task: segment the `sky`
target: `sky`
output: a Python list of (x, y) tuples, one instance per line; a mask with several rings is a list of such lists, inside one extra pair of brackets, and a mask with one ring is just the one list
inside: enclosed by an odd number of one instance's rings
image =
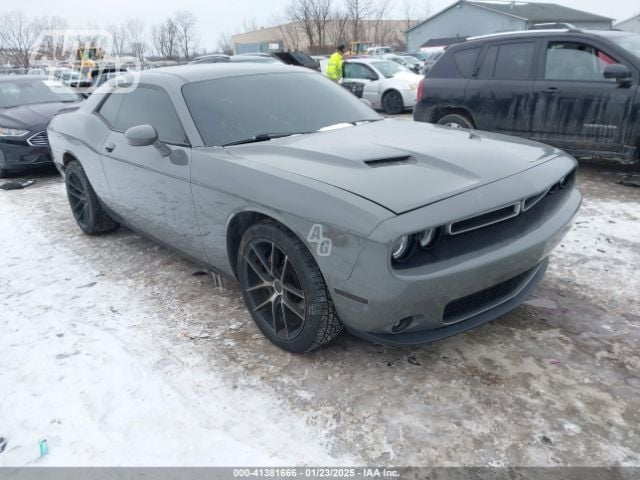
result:
[[(143, 18), (147, 26), (160, 21), (177, 10), (190, 10), (197, 16), (200, 41), (200, 45), (210, 50), (215, 49), (220, 33), (224, 32), (233, 33), (241, 33), (243, 23), (254, 21), (259, 27), (274, 25), (284, 18), (284, 10), (291, 0), (183, 0), (179, 2), (171, 0), (109, 0), (105, 2), (88, 2), (84, 0), (66, 0), (55, 2), (48, 0), (24, 0), (8, 3), (12, 0), (1, 0), (0, 5), (0, 13), (18, 8), (32, 15), (55, 15), (67, 18), (70, 26), (76, 28), (104, 28), (110, 24), (121, 23), (129, 18)], [(555, 3), (622, 20), (640, 12), (640, 0), (556, 0)], [(414, 0), (415, 10), (424, 13), (428, 4), (432, 14), (453, 3), (455, 0)], [(389, 0), (395, 18), (403, 19), (403, 5), (406, 0)], [(341, 0), (334, 0), (337, 4)]]

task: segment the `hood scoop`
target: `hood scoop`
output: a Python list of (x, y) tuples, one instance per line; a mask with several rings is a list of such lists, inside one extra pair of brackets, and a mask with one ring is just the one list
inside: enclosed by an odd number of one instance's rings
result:
[(381, 158), (383, 159), (366, 160), (364, 163), (373, 168), (389, 167), (394, 166), (401, 165), (416, 164), (417, 160), (411, 156), (397, 156), (399, 157)]

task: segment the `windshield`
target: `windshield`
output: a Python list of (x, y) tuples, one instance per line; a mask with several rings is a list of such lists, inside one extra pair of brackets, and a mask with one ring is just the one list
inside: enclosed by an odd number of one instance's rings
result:
[(401, 72), (406, 72), (407, 70), (403, 67), (391, 61), (379, 61), (375, 62), (370, 63), (378, 70), (387, 78), (393, 78), (397, 74)]
[(345, 89), (316, 73), (292, 73), (288, 71), (282, 74), (275, 73), (216, 79), (187, 84), (183, 88), (183, 95), (191, 114), (204, 141), (207, 146), (220, 146), (267, 134), (291, 134), (317, 131), (324, 127), (337, 124), (380, 119), (378, 114)]
[(417, 59), (415, 57), (409, 56), (402, 56), (404, 57), (400, 57), (408, 63), (415, 65), (421, 65), (421, 62)]
[(29, 80), (20, 79), (22, 80), (0, 81), (0, 108), (5, 108), (26, 105), (55, 102), (72, 102), (79, 101), (83, 98), (67, 86), (57, 81), (50, 81), (45, 79)]
[(630, 52), (638, 58), (640, 58), (640, 35), (634, 34), (628, 34), (630, 35), (610, 36), (609, 35), (608, 39)]

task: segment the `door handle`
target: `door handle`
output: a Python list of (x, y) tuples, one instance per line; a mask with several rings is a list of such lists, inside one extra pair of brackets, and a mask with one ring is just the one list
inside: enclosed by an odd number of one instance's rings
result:
[(558, 92), (558, 88), (556, 87), (549, 87), (547, 88), (542, 90), (543, 93), (550, 94), (554, 94)]
[(108, 152), (112, 152), (115, 148), (115, 144), (111, 142), (108, 142), (104, 147), (104, 149)]

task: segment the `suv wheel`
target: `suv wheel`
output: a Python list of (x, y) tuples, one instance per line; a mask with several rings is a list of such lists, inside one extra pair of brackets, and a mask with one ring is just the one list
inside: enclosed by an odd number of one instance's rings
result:
[(455, 128), (474, 129), (473, 122), (469, 118), (464, 115), (460, 114), (447, 114), (439, 119), (436, 124), (452, 127), (450, 128)]
[(342, 323), (338, 318), (327, 287), (320, 271), (314, 259), (303, 242), (280, 225), (270, 222), (255, 224), (247, 230), (242, 239), (238, 256), (238, 276), (246, 304), (257, 326), (272, 343), (290, 352), (299, 353), (310, 351), (330, 341), (342, 331)]

